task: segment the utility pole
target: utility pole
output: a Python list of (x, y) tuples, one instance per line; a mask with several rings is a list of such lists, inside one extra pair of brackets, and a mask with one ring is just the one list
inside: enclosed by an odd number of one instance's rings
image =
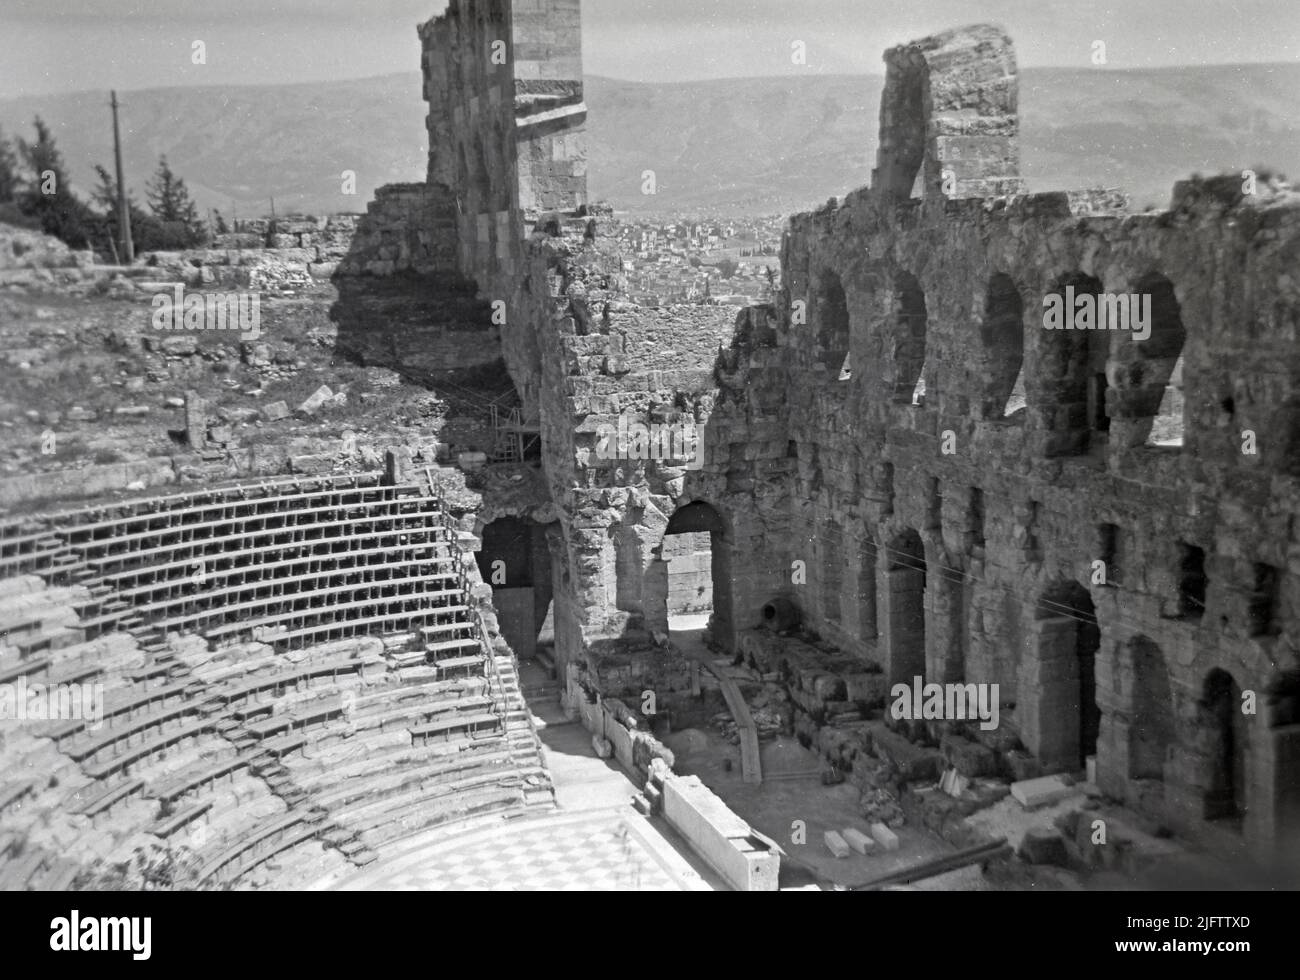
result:
[(117, 188), (117, 210), (123, 257), (127, 265), (134, 261), (134, 250), (131, 227), (131, 223), (123, 172), (122, 154), (118, 118), (118, 104), (115, 89), (111, 93), (111, 104), (113, 119), (113, 128), (115, 163)]

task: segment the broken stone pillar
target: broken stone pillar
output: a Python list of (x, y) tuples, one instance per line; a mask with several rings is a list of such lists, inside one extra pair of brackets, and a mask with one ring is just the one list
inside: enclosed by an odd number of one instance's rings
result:
[(201, 450), (206, 447), (206, 406), (204, 400), (194, 391), (190, 390), (185, 392), (184, 401), (185, 425), (187, 440), (192, 449)]
[(385, 473), (384, 482), (388, 485), (399, 485), (412, 483), (414, 476), (414, 464), (409, 450), (404, 447), (395, 447), (387, 450), (385, 456)]
[(585, 701), (585, 696), (580, 684), (581, 672), (577, 664), (566, 664), (562, 673), (566, 683), (561, 693), (561, 704), (567, 721), (579, 721), (581, 717), (580, 701)]
[(650, 631), (667, 633), (669, 629), (668, 614), (669, 560), (659, 557), (653, 558), (645, 572), (642, 602), (645, 628)]

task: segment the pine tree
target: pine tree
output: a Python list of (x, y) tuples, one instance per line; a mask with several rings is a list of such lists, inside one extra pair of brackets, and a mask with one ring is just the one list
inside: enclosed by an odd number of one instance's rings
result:
[(206, 235), (196, 207), (183, 180), (172, 171), (165, 156), (161, 156), (155, 176), (146, 186), (146, 199), (153, 216), (167, 232), (168, 247), (177, 248), (191, 247), (202, 242)]
[(15, 202), (19, 187), (19, 175), (17, 158), (10, 144), (0, 131), (0, 204)]
[(96, 164), (94, 168), (99, 182), (92, 192), (92, 201), (103, 212), (113, 214), (117, 206), (117, 183), (102, 164)]
[(18, 139), (19, 155), (27, 172), (25, 186), (16, 197), (19, 209), (25, 214), (36, 219), (45, 233), (56, 236), (75, 249), (85, 247), (93, 230), (93, 215), (88, 207), (73, 195), (62, 156), (47, 125), (38, 115), (33, 122), (37, 139), (32, 143)]
[(47, 197), (63, 192), (67, 185), (66, 168), (61, 154), (47, 125), (40, 116), (36, 116), (33, 123), (37, 138), (33, 144), (19, 138), (18, 147), (28, 173), (26, 193)]
[[(176, 225), (167, 225), (141, 206), (128, 189), (127, 206), (130, 216), (133, 240), (138, 254), (151, 251), (160, 251), (188, 247), (192, 241), (182, 232), (178, 233)], [(98, 233), (95, 243), (97, 248), (107, 254), (117, 254), (117, 244), (121, 238), (118, 222), (116, 181), (104, 165), (95, 165), (95, 171), (99, 181), (92, 193), (92, 199), (98, 211)]]

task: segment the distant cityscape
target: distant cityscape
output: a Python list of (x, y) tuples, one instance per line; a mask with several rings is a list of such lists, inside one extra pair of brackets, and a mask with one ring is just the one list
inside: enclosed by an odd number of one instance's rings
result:
[(682, 304), (748, 305), (769, 301), (781, 285), (780, 245), (784, 216), (685, 219), (621, 214), (603, 224), (602, 234), (621, 246), (626, 292), (631, 300), (646, 307)]

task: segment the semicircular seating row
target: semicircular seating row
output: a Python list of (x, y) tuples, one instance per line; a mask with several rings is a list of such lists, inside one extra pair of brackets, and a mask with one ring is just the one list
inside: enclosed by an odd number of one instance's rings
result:
[(467, 567), (441, 500), (417, 485), (384, 485), (379, 473), (244, 485), (0, 522), (0, 691), (21, 691), (0, 731), (0, 888), (56, 888), (111, 881), (111, 866), (130, 860), (138, 847), (166, 848), (183, 866), (181, 884), (302, 884), (374, 861), (377, 848), (439, 823), (553, 805), (554, 796), (508, 648), (486, 636), (470, 600)]

